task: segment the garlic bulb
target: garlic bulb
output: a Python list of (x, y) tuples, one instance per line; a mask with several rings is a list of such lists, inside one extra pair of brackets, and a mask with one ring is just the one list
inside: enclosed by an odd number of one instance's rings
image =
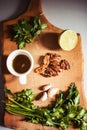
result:
[(48, 84), (43, 86), (43, 91), (45, 91), (49, 90), (52, 86), (51, 84)]
[(51, 98), (55, 95), (56, 95), (59, 89), (57, 88), (50, 88), (48, 91), (48, 97)]
[(44, 92), (41, 98), (40, 99), (41, 101), (45, 101), (47, 98), (47, 92)]

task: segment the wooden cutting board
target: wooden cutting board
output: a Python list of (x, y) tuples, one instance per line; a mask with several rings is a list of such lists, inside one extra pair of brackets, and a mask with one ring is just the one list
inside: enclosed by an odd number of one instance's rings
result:
[[(13, 92), (17, 92), (27, 88), (31, 88), (34, 92), (36, 96), (38, 94), (41, 92), (40, 87), (46, 84), (47, 84), (51, 83), (53, 87), (57, 87), (62, 90), (67, 90), (71, 82), (75, 82), (80, 94), (81, 106), (86, 107), (86, 100), (84, 94), (84, 63), (82, 51), (82, 46), (81, 37), (79, 33), (78, 34), (78, 43), (76, 47), (71, 51), (63, 51), (63, 50), (59, 48), (57, 40), (58, 34), (62, 32), (63, 30), (51, 24), (44, 15), (41, 5), (41, 0), (31, 0), (31, 2), (29, 5), (28, 9), (22, 14), (16, 18), (8, 21), (5, 21), (3, 24), (3, 35), (2, 46), (3, 50), (2, 63), (3, 72), (4, 80), (4, 86), (11, 90)], [(30, 52), (32, 55), (34, 59), (34, 67), (31, 73), (27, 76), (28, 82), (26, 85), (20, 85), (18, 81), (18, 78), (14, 76), (9, 73), (6, 67), (6, 60), (9, 54), (13, 51), (17, 49), (16, 43), (12, 41), (11, 40), (8, 36), (7, 31), (8, 26), (18, 22), (20, 20), (24, 18), (28, 18), (32, 16), (37, 16), (39, 13), (41, 16), (41, 20), (43, 23), (47, 23), (47, 28), (36, 38), (35, 38), (33, 43), (27, 44), (27, 45), (24, 49)], [(68, 61), (70, 64), (70, 70), (64, 72), (59, 74), (59, 76), (46, 78), (34, 72), (34, 69), (39, 66), (39, 58), (49, 52), (54, 53), (60, 54), (63, 59), (69, 60)], [(5, 126), (12, 128), (18, 128), (21, 130), (31, 130), (29, 129), (36, 130), (51, 130), (49, 129), (55, 130), (59, 130), (56, 128), (54, 128), (43, 126), (39, 124), (38, 125), (30, 123), (23, 121), (21, 121), (21, 117), (16, 116), (9, 114), (6, 112), (5, 111), (4, 122)], [(40, 106), (45, 106), (51, 101), (44, 101), (46, 102), (36, 101), (35, 103)], [(73, 128), (69, 128), (69, 130), (73, 130)]]

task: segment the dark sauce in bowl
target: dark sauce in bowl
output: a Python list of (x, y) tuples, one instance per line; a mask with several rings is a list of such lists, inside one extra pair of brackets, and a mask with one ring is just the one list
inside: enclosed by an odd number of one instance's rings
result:
[(13, 67), (16, 72), (22, 74), (28, 71), (31, 65), (30, 59), (25, 55), (24, 54), (20, 54), (16, 56), (13, 60)]

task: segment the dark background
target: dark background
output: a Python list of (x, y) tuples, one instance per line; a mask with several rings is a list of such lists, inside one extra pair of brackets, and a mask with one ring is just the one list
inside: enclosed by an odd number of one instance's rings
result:
[(0, 21), (2, 21), (13, 18), (17, 17), (19, 15), (24, 11), (25, 11), (30, 1), (31, 0), (0, 0)]

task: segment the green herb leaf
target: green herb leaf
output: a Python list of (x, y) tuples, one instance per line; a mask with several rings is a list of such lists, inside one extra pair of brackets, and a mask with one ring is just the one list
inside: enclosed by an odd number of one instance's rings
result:
[(5, 93), (7, 94), (11, 94), (11, 97), (8, 97), (8, 101), (7, 99), (5, 103), (6, 105), (6, 111), (12, 114), (16, 115), (20, 115), (24, 117), (26, 121), (29, 121), (33, 123), (40, 123), (44, 125), (61, 128), (63, 130), (67, 129), (68, 127), (72, 125), (76, 128), (80, 128), (80, 130), (87, 130), (87, 110), (79, 105), (80, 101), (79, 97), (79, 91), (78, 91), (76, 86), (75, 83), (72, 83), (67, 91), (64, 92), (62, 91), (61, 90), (57, 98), (57, 99), (54, 104), (51, 104), (49, 105), (45, 108), (40, 108), (40, 107), (33, 104), (34, 96), (34, 94), (32, 90), (31, 89), (27, 89), (17, 93), (12, 93), (10, 90), (6, 89), (5, 88)]
[(16, 42), (18, 46), (19, 49), (23, 49), (26, 45), (28, 43), (32, 42), (34, 38), (40, 34), (42, 30), (46, 28), (47, 26), (48, 25), (43, 23), (43, 25), (40, 20), (40, 16), (36, 16), (38, 17), (34, 17), (31, 21), (31, 18), (30, 20), (24, 19), (20, 20), (17, 24), (15, 24), (12, 26), (13, 30), (13, 35), (14, 33), (12, 40)]
[(9, 90), (10, 89), (5, 88), (4, 89), (5, 94), (15, 95)]

